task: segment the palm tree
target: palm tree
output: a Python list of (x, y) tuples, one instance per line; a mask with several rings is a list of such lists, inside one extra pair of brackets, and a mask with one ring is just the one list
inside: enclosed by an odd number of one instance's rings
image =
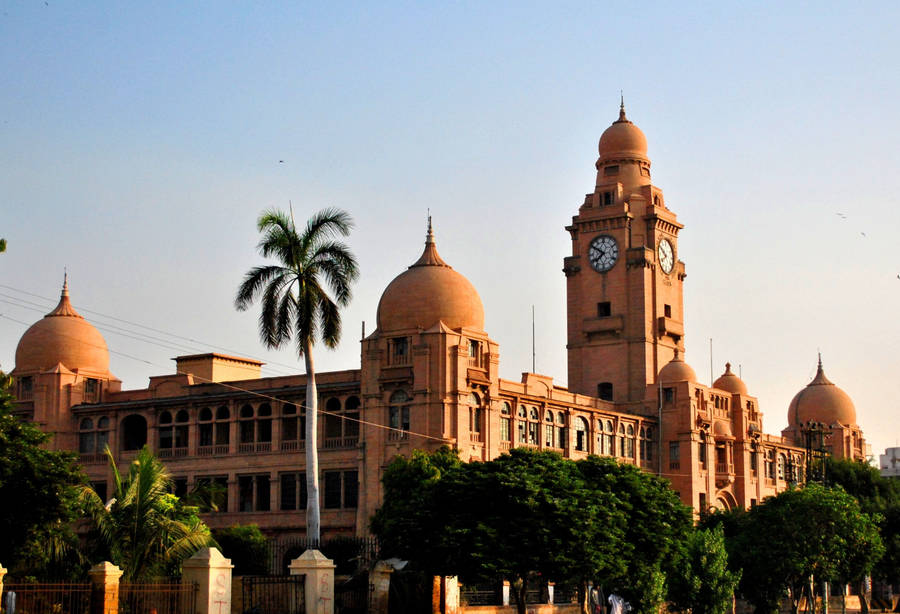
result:
[(239, 288), (235, 301), (236, 308), (242, 311), (248, 309), (256, 297), (260, 298), (262, 310), (259, 319), (259, 329), (262, 342), (269, 348), (278, 348), (295, 338), (298, 355), (304, 359), (307, 377), (306, 396), (306, 448), (307, 514), (307, 537), (316, 544), (320, 537), (319, 491), (317, 446), (317, 396), (312, 349), (319, 337), (328, 348), (337, 347), (341, 332), (340, 306), (348, 305), (351, 297), (351, 284), (358, 276), (357, 260), (345, 245), (335, 239), (339, 236), (347, 236), (353, 224), (350, 216), (344, 211), (328, 208), (311, 216), (302, 232), (298, 233), (291, 215), (278, 210), (264, 211), (256, 224), (263, 237), (257, 246), (262, 257), (273, 257), (279, 263), (255, 267), (248, 272)]
[(97, 528), (100, 540), (114, 562), (122, 569), (124, 578), (130, 581), (151, 579), (161, 576), (203, 547), (214, 544), (208, 528), (197, 516), (194, 508), (185, 508), (171, 491), (171, 476), (165, 467), (145, 445), (131, 463), (127, 475), (120, 474), (114, 458), (107, 446), (106, 451), (114, 482), (114, 487), (111, 500), (106, 505), (93, 489), (87, 486), (83, 487), (81, 501)]

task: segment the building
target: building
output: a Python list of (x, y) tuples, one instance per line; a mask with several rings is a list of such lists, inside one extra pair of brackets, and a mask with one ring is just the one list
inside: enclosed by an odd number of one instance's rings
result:
[(884, 454), (879, 455), (879, 466), (881, 477), (892, 478), (896, 479), (900, 477), (900, 448), (896, 447), (886, 448)]
[[(815, 379), (798, 393), (788, 408), (789, 427), (778, 436), (764, 434), (759, 403), (729, 365), (711, 387), (702, 384), (683, 358), (685, 331), (683, 300), (686, 264), (678, 259), (679, 221), (652, 179), (645, 135), (627, 118), (623, 104), (617, 120), (600, 136), (595, 185), (568, 225), (573, 251), (562, 263), (567, 280), (568, 390), (548, 376), (526, 372), (518, 382), (499, 378), (499, 346), (484, 329), (484, 309), (475, 287), (440, 257), (430, 222), (422, 255), (386, 287), (378, 305), (376, 330), (362, 340), (360, 369), (316, 374), (323, 416), (319, 434), (323, 532), (327, 535), (366, 534), (370, 517), (381, 501), (381, 473), (394, 456), (450, 444), (467, 460), (488, 460), (516, 446), (552, 450), (574, 459), (591, 454), (608, 455), (667, 477), (684, 502), (696, 509), (747, 507), (801, 479), (807, 456), (803, 437), (812, 422), (826, 432), (830, 452), (837, 457), (862, 458), (867, 450), (851, 399), (825, 377), (821, 362)], [(166, 461), (180, 493), (205, 484), (220, 484), (224, 494), (220, 511), (207, 518), (212, 527), (254, 522), (273, 534), (303, 535), (305, 522), (303, 375), (262, 378), (258, 361), (212, 353), (177, 357), (175, 373), (151, 377), (147, 389), (125, 390), (109, 370), (109, 354), (101, 334), (73, 309), (65, 282), (58, 306), (24, 333), (16, 352), (17, 411), (54, 434), (53, 446), (77, 450), (98, 492), (104, 494), (109, 477), (102, 451), (107, 443), (123, 463), (146, 443)]]

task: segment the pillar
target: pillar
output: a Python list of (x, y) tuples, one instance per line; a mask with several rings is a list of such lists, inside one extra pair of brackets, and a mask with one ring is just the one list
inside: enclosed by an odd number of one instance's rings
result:
[(4, 578), (8, 571), (1, 563), (0, 565), (0, 595), (2, 595), (3, 591), (3, 584)]
[(548, 604), (554, 604), (555, 582), (548, 582), (547, 584), (548, 600)]
[(458, 580), (457, 576), (434, 576), (433, 583), (432, 609), (434, 614), (458, 614), (460, 597)]
[(232, 593), (231, 588), (233, 566), (230, 559), (226, 559), (216, 547), (204, 547), (183, 563), (182, 583), (196, 583), (197, 588), (196, 597), (196, 614), (230, 614)]
[(91, 582), (91, 614), (117, 614), (119, 598), (119, 580), (123, 573), (121, 569), (110, 562), (106, 561), (93, 566), (88, 572)]
[(378, 561), (370, 575), (370, 582), (372, 586), (372, 591), (370, 594), (369, 614), (388, 614), (388, 610), (390, 583), (390, 577), (394, 570), (392, 565), (383, 561)]
[(305, 588), (306, 614), (334, 614), (334, 573), (335, 567), (334, 563), (319, 551), (310, 549), (306, 551), (299, 557), (290, 562), (289, 569), (290, 575), (305, 575)]
[(501, 593), (502, 597), (502, 606), (510, 606), (510, 583), (508, 580), (504, 580), (502, 584), (502, 589)]

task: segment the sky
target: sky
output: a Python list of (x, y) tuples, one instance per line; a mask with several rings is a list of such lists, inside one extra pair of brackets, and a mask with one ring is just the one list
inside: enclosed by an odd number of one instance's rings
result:
[(420, 256), (430, 209), (441, 256), (475, 285), (485, 306), (485, 331), (500, 344), (501, 377), (517, 380), (532, 367), (532, 305), (535, 310), (536, 370), (566, 384), (564, 257), (572, 253), (566, 226), (594, 185), (598, 136), (616, 119), (621, 91), (631, 119), (647, 134), (653, 179), (682, 224), (677, 256), (685, 262), (685, 356), (705, 384), (732, 363), (760, 401), (766, 433), (780, 433), (791, 397), (812, 379), (820, 350), (828, 377), (854, 398), (859, 423), (875, 455), (900, 442), (900, 240), (900, 106), (899, 3), (564, 2), (128, 3), (8, 0), (0, 4), (0, 233), (9, 247), (0, 257), (0, 369), (11, 370), (20, 335), (55, 304), (67, 269), (73, 305), (103, 332), (111, 351), (111, 369), (127, 388), (146, 387), (150, 375), (173, 373), (176, 355), (216, 351), (260, 358), (269, 376), (303, 371), (293, 348), (267, 352), (259, 341), (256, 311), (236, 312), (232, 301), (243, 274), (258, 263), (256, 219), (264, 209), (292, 207), (298, 219), (327, 206), (345, 208), (356, 222), (348, 242), (362, 265), (339, 349), (315, 354), (319, 370), (359, 368), (361, 330), (373, 331), (379, 296), (390, 281)]

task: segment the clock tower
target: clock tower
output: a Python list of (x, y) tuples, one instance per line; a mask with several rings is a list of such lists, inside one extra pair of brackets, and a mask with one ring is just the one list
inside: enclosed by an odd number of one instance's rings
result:
[(626, 116), (623, 102), (617, 119), (600, 137), (595, 190), (589, 193), (568, 228), (572, 241), (572, 255), (564, 259), (564, 272), (567, 278), (568, 385), (571, 391), (623, 403), (640, 403), (646, 398), (659, 370), (674, 357), (676, 350), (683, 352), (683, 307), (682, 292), (685, 269), (678, 257), (678, 233), (682, 226), (666, 206), (662, 191), (651, 183), (646, 137)]

